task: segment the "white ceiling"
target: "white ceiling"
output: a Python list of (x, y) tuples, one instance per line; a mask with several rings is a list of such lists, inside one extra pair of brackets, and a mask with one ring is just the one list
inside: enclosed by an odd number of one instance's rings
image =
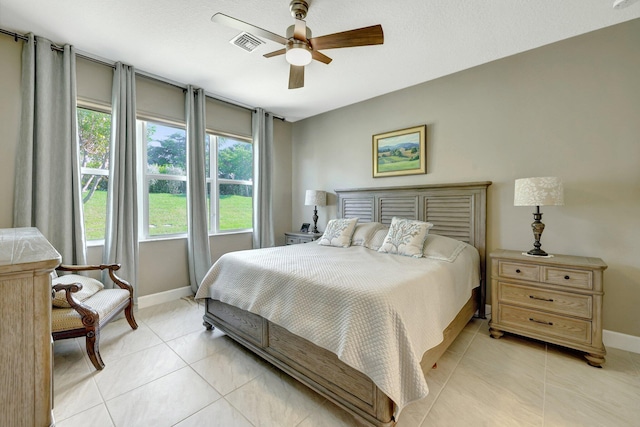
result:
[(288, 90), (288, 65), (283, 56), (267, 59), (261, 55), (283, 47), (269, 40), (253, 53), (246, 52), (228, 42), (240, 32), (209, 21), (214, 13), (221, 12), (284, 36), (286, 28), (294, 22), (289, 12), (289, 0), (60, 0), (0, 0), (0, 28), (21, 33), (31, 32), (61, 44), (70, 43), (81, 53), (134, 65), (137, 69), (177, 82), (201, 87), (214, 96), (252, 107), (262, 107), (291, 121), (295, 121), (560, 40), (640, 17), (640, 2), (618, 10), (612, 8), (613, 0), (408, 0), (402, 1), (376, 0), (311, 0), (306, 23), (317, 36), (378, 24), (383, 26), (385, 40), (384, 45), (322, 51), (334, 60), (328, 66), (315, 61), (306, 68), (304, 89)]

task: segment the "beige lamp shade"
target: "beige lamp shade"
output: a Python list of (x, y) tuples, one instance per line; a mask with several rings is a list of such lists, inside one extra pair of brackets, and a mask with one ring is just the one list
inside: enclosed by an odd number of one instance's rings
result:
[(326, 206), (326, 192), (319, 190), (306, 190), (305, 199), (305, 205), (312, 206)]
[(514, 206), (539, 206), (564, 205), (564, 196), (563, 185), (560, 179), (556, 177), (535, 177), (531, 178), (524, 178), (515, 180)]

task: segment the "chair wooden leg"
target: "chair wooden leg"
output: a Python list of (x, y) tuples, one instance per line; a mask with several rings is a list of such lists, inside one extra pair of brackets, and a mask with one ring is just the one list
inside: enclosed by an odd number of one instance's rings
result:
[(133, 312), (133, 305), (131, 302), (125, 309), (125, 315), (128, 322), (132, 329), (134, 329), (134, 330), (138, 328), (138, 326), (134, 317)]
[(101, 358), (99, 351), (99, 331), (98, 329), (87, 332), (86, 339), (86, 347), (87, 353), (92, 363), (97, 370), (102, 370), (105, 365)]

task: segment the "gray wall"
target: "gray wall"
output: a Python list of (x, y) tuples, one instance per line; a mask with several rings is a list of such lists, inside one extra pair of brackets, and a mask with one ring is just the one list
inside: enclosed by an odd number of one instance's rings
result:
[[(489, 189), (488, 250), (499, 248), (527, 250), (533, 246), (531, 227), (533, 207), (513, 207), (514, 180), (521, 177), (542, 176), (560, 176), (565, 183), (565, 206), (542, 207), (543, 221), (547, 226), (542, 237), (543, 248), (549, 252), (600, 257), (610, 266), (605, 273), (604, 329), (640, 336), (640, 242), (640, 72), (640, 19), (540, 48), (294, 123), (293, 132), (293, 228), (311, 220), (312, 207), (304, 206), (304, 190), (383, 186), (491, 180), (493, 184)], [(372, 134), (427, 124), (427, 175), (372, 179)], [(335, 205), (319, 208), (321, 230), (328, 219), (335, 217)]]
[[(21, 104), (20, 83), (22, 41), (15, 42), (9, 37), (0, 35), (0, 228), (12, 227), (14, 187), (15, 159), (18, 137)], [(161, 240), (141, 242), (138, 287), (138, 296), (144, 296), (189, 286), (187, 258), (186, 238), (170, 238)], [(279, 162), (275, 170), (275, 186), (274, 205), (276, 209), (275, 222), (276, 244), (284, 245), (284, 232), (290, 229), (291, 217), (291, 124), (277, 119), (274, 123), (274, 153)], [(137, 78), (138, 106), (141, 114), (184, 123), (184, 96), (181, 89), (144, 78)], [(110, 104), (112, 68), (79, 58), (77, 62), (78, 92), (79, 100), (101, 106)], [(209, 129), (251, 136), (251, 114), (248, 110), (210, 99), (207, 103), (207, 124)], [(226, 252), (251, 248), (251, 233), (238, 233), (210, 236), (212, 260), (216, 260)], [(89, 262), (101, 263), (102, 246), (89, 246), (88, 251)]]

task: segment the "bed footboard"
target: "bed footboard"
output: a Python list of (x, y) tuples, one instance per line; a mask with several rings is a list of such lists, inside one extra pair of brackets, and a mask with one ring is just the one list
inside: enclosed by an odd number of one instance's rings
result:
[[(236, 341), (307, 386), (346, 410), (367, 424), (378, 427), (387, 427), (395, 425), (394, 415), (394, 403), (367, 376), (340, 361), (336, 355), (320, 347), (257, 315), (213, 299), (206, 299), (204, 323), (208, 328), (218, 327)], [(476, 291), (444, 333), (444, 342), (425, 353), (421, 364), (425, 375), (453, 341), (471, 318), (478, 307)]]
[(259, 316), (216, 300), (206, 299), (204, 320), (207, 327), (215, 326), (227, 333), (230, 337), (272, 364), (370, 425), (378, 427), (394, 426), (393, 413), (394, 407), (392, 401), (376, 387), (368, 377), (340, 361), (333, 353), (319, 347), (279, 326), (274, 324)]

